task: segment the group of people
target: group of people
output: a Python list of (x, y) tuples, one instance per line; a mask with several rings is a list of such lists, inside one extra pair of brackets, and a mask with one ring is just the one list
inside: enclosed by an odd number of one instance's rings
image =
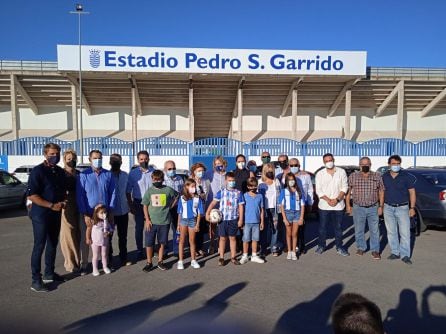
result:
[[(278, 256), (285, 252), (287, 260), (296, 261), (305, 251), (305, 213), (311, 211), (315, 197), (311, 175), (301, 169), (299, 160), (283, 154), (278, 157), (278, 168), (272, 163), (269, 152), (262, 152), (260, 167), (253, 160), (249, 161), (241, 154), (236, 157), (236, 169), (229, 172), (226, 160), (221, 156), (214, 157), (212, 170), (207, 170), (203, 162), (191, 165), (189, 177), (185, 179), (176, 173), (175, 161), (165, 161), (163, 170), (155, 170), (149, 165), (150, 157), (147, 151), (137, 152), (138, 165), (128, 173), (121, 170), (122, 158), (119, 154), (111, 154), (109, 162), (110, 170), (103, 168), (102, 152), (93, 149), (89, 154), (90, 167), (82, 172), (76, 171), (77, 155), (72, 149), (62, 153), (64, 168), (58, 166), (61, 156), (61, 148), (56, 144), (50, 143), (44, 146), (44, 162), (32, 169), (28, 184), (28, 198), (32, 203), (30, 214), (34, 235), (34, 244), (31, 261), (33, 291), (47, 291), (46, 283), (65, 280), (55, 272), (56, 251), (60, 233), (61, 249), (65, 260), (64, 265), (67, 272), (87, 274), (90, 248), (92, 252), (92, 275), (100, 275), (98, 263), (101, 259), (104, 274), (111, 273), (113, 265), (112, 237), (117, 231), (120, 266), (130, 265), (127, 247), (129, 213), (134, 214), (137, 260), (147, 259), (143, 271), (150, 272), (153, 268), (154, 251), (158, 252), (157, 268), (167, 270), (164, 260), (166, 253), (170, 251), (178, 258), (177, 269), (184, 269), (185, 249), (188, 242), (192, 268), (201, 268), (197, 258), (219, 251), (218, 265), (225, 266), (226, 241), (229, 241), (230, 262), (237, 265), (249, 262), (264, 263), (267, 255)], [(371, 171), (371, 160), (365, 156), (359, 160), (360, 172), (351, 174), (348, 179), (344, 169), (336, 167), (333, 155), (328, 153), (323, 156), (324, 168), (317, 173), (315, 179), (319, 218), (319, 236), (316, 254), (322, 254), (326, 249), (327, 227), (334, 225), (336, 250), (339, 255), (348, 256), (348, 251), (344, 248), (341, 223), (345, 212), (353, 215), (357, 249), (356, 254), (362, 256), (367, 250), (364, 227), (368, 223), (370, 235), (370, 249), (373, 259), (379, 260), (381, 256), (379, 218), (383, 213), (391, 252), (389, 259), (401, 259), (410, 265), (410, 217), (414, 216), (416, 199), (413, 176), (401, 170), (401, 158), (395, 155), (388, 159), (389, 171), (383, 175)], [(45, 250), (45, 269), (42, 277), (41, 271), (41, 257)], [(173, 236), (172, 244), (167, 243), (170, 230)], [(210, 239), (206, 250), (204, 242), (206, 235)], [(237, 259), (238, 249), (243, 254)]]

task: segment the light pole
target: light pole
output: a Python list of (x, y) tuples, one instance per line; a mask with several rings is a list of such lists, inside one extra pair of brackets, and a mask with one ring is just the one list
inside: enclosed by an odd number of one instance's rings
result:
[(79, 131), (80, 149), (79, 154), (81, 158), (81, 163), (83, 163), (83, 158), (84, 154), (83, 149), (83, 126), (82, 103), (82, 65), (81, 30), (81, 15), (86, 15), (90, 12), (83, 12), (83, 4), (76, 4), (75, 11), (71, 11), (68, 13), (78, 15), (78, 34), (79, 56), (79, 114), (78, 112), (79, 118)]

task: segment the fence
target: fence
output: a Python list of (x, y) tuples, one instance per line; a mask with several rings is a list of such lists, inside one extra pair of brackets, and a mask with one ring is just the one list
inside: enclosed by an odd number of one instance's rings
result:
[[(382, 138), (360, 143), (339, 138), (326, 138), (304, 143), (288, 139), (278, 138), (269, 138), (247, 143), (243, 143), (237, 140), (225, 138), (208, 138), (195, 141), (191, 143), (174, 138), (164, 137), (154, 137), (141, 139), (134, 143), (121, 140), (116, 138), (100, 137), (84, 138), (83, 145), (84, 152), (88, 152), (93, 149), (99, 149), (106, 155), (118, 153), (124, 156), (134, 156), (139, 150), (147, 150), (151, 155), (164, 156), (234, 156), (241, 153), (247, 156), (260, 156), (263, 151), (268, 151), (273, 157), (283, 153), (294, 156), (320, 156), (328, 152), (338, 156), (389, 156), (393, 154), (398, 154), (402, 156), (446, 156), (446, 138), (437, 138), (416, 143), (394, 138)], [(48, 137), (28, 137), (10, 141), (0, 142), (0, 155), (19, 155), (23, 156), (42, 155), (44, 145), (49, 142), (58, 143), (64, 151), (69, 148), (79, 151), (80, 145), (79, 141), (63, 141), (59, 139)]]

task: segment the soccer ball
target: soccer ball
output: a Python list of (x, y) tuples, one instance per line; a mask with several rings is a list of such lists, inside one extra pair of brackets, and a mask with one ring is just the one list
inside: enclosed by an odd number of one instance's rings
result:
[(210, 223), (217, 224), (215, 223), (220, 223), (222, 219), (222, 213), (217, 209), (212, 209), (209, 216), (210, 216)]

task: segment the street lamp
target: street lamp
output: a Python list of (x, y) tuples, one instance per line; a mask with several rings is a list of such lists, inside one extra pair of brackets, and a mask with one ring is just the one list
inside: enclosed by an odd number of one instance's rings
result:
[(80, 149), (79, 153), (81, 158), (81, 163), (83, 163), (83, 158), (84, 154), (83, 149), (83, 127), (82, 104), (82, 60), (81, 55), (82, 57), (81, 46), (81, 15), (86, 15), (90, 12), (83, 12), (83, 5), (78, 3), (75, 7), (75, 11), (71, 11), (68, 13), (78, 15), (78, 34), (79, 56), (79, 112), (79, 130)]

